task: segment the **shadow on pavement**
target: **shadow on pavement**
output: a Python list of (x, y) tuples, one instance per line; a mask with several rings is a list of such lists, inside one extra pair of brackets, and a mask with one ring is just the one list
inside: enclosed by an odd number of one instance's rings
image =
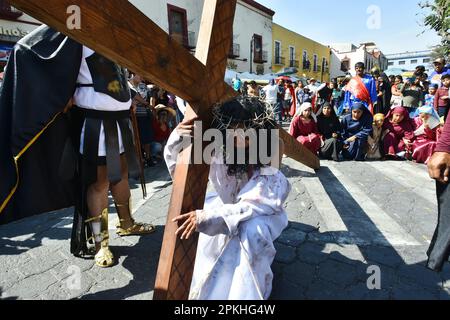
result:
[[(328, 168), (324, 167), (314, 175), (289, 168), (286, 173), (287, 177), (319, 178), (333, 204), (347, 228), (347, 231), (321, 233), (309, 226), (296, 222), (291, 222), (289, 227), (277, 241), (277, 257), (273, 266), (275, 277), (271, 299), (286, 299), (290, 300), (305, 299), (398, 299), (450, 299), (450, 289), (444, 290), (444, 283), (450, 279), (450, 265), (447, 263), (442, 273), (436, 273), (426, 268), (426, 260), (415, 258), (420, 263), (408, 264), (390, 243), (357, 202)], [(375, 273), (367, 271), (369, 266), (379, 267), (381, 278), (381, 290), (369, 290), (367, 284), (369, 277)], [(421, 257), (426, 250), (424, 246), (411, 246), (408, 253)], [(348, 251), (349, 245), (353, 245), (350, 253), (344, 256), (341, 252)]]
[[(71, 234), (71, 228), (73, 217), (73, 208), (68, 208), (53, 212), (41, 214), (0, 226), (0, 255), (19, 255), (31, 249), (41, 246), (44, 239), (57, 240), (70, 240)], [(172, 183), (170, 176), (164, 163), (160, 163), (154, 167), (145, 169), (146, 183), (161, 182), (165, 184), (155, 187), (155, 190), (161, 190), (171, 185)], [(132, 179), (129, 182), (132, 190), (141, 188), (140, 182)], [(111, 213), (116, 212), (111, 206)]]
[(73, 207), (56, 212), (48, 213), (28, 218), (8, 224), (0, 226), (0, 256), (5, 255), (19, 255), (31, 249), (41, 246), (44, 239), (55, 240), (68, 240), (71, 236), (71, 229), (73, 213)]
[(163, 236), (164, 226), (157, 226), (157, 231), (150, 235), (140, 237), (138, 243), (130, 247), (120, 246), (111, 246), (111, 249), (114, 254), (116, 259), (125, 258), (121, 263), (122, 267), (126, 269), (132, 274), (133, 278), (127, 285), (120, 288), (110, 289), (82, 296), (79, 300), (114, 300), (125, 299), (142, 294), (147, 294), (154, 290), (157, 267), (159, 262), (160, 252)]

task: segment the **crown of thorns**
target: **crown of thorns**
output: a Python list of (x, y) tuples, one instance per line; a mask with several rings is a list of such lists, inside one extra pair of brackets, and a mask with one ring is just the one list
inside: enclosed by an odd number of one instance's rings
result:
[(242, 130), (265, 128), (268, 123), (273, 123), (274, 115), (274, 109), (272, 105), (257, 97), (240, 97), (234, 99), (240, 103), (245, 110), (250, 114), (250, 118), (244, 120), (224, 113), (224, 105), (228, 102), (215, 104), (212, 111), (213, 115), (213, 126), (219, 130), (224, 130), (233, 128), (238, 124), (243, 126)]

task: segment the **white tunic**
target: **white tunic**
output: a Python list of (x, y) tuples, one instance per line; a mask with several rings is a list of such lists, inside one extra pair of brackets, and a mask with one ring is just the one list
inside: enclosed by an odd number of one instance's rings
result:
[[(120, 111), (129, 110), (131, 106), (131, 99), (127, 102), (124, 103), (116, 100), (108, 95), (101, 93), (95, 91), (93, 87), (81, 87), (76, 89), (73, 98), (74, 104), (81, 108), (102, 111)], [(94, 51), (84, 46), (83, 47), (82, 60), (79, 75), (77, 81), (80, 84), (92, 84), (93, 80), (86, 59), (92, 55)], [(106, 156), (105, 136), (103, 123), (100, 130), (98, 156)], [(83, 154), (85, 126), (84, 125), (81, 134), (80, 153)], [(124, 152), (123, 144), (120, 130), (117, 124), (120, 149), (120, 153)]]
[[(209, 178), (216, 191), (207, 195), (203, 211), (198, 211), (198, 229), (200, 233), (193, 278), (191, 288), (190, 299), (209, 300), (263, 300), (269, 298), (272, 288), (273, 274), (271, 268), (276, 252), (273, 242), (279, 237), (288, 224), (288, 219), (283, 205), (290, 191), (291, 187), (287, 179), (277, 168), (266, 168), (256, 171), (250, 179), (238, 179), (233, 176), (228, 176), (226, 167), (220, 157), (215, 157), (212, 161)], [(181, 148), (179, 136), (175, 129), (166, 145), (165, 154), (166, 162), (172, 175), (175, 169), (177, 156)]]

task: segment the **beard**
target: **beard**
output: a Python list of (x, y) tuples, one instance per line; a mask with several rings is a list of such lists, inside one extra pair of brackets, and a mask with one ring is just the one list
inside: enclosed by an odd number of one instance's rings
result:
[(227, 152), (224, 153), (224, 157), (225, 163), (227, 167), (227, 174), (230, 176), (234, 176), (240, 178), (248, 173), (249, 166), (257, 167), (261, 167), (256, 163), (251, 163), (250, 159), (249, 148), (245, 148), (245, 157), (243, 162), (242, 159), (238, 159), (238, 154), (242, 153), (243, 148), (234, 147), (234, 151), (233, 155)]

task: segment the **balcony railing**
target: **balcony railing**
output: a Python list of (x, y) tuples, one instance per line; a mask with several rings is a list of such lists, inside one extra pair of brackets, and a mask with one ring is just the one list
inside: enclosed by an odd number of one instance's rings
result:
[(268, 62), (268, 51), (263, 51), (263, 62)]
[(188, 49), (194, 49), (196, 46), (196, 33), (194, 32), (188, 32), (187, 36), (185, 36), (181, 34), (172, 34), (170, 35), (172, 38), (173, 39)]
[(196, 48), (197, 41), (196, 37), (196, 33), (194, 32), (189, 31), (188, 34), (187, 48), (191, 49)]
[(289, 67), (294, 68), (299, 68), (299, 61), (297, 60), (290, 60)]
[(268, 52), (266, 51), (261, 51), (259, 52), (255, 52), (254, 59), (253, 59), (255, 63), (263, 63), (268, 62)]
[(285, 65), (285, 57), (277, 56), (275, 56), (274, 64), (277, 65)]
[(236, 58), (240, 56), (240, 44), (234, 43), (233, 43), (230, 49), (229, 56), (229, 58)]
[(12, 19), (16, 19), (23, 15), (23, 12), (20, 11), (10, 5), (9, 1), (5, 0), (0, 0), (0, 18)]
[(311, 68), (311, 64), (309, 60), (304, 60), (302, 64), (303, 66), (303, 70), (310, 70)]

